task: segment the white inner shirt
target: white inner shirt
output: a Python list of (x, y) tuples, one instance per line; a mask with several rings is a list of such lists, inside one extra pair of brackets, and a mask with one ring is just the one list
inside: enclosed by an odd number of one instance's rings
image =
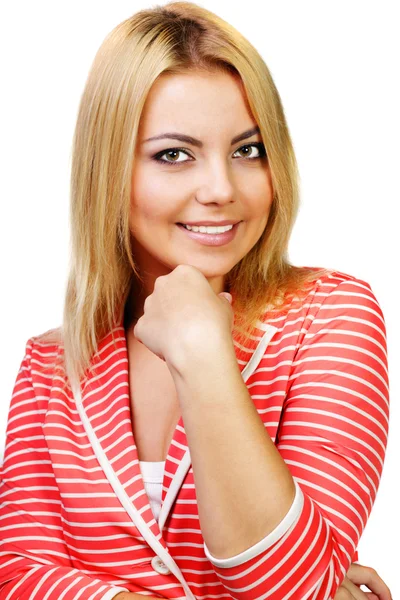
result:
[(154, 462), (148, 461), (139, 461), (141, 471), (145, 489), (156, 521), (158, 522), (161, 505), (162, 489), (162, 485), (165, 466), (165, 461)]

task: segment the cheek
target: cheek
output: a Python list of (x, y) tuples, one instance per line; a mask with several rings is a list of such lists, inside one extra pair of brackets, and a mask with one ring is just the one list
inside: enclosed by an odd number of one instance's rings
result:
[(149, 185), (145, 187), (136, 184), (134, 189), (132, 189), (130, 204), (130, 214), (131, 220), (136, 220), (143, 223), (150, 222), (156, 222), (165, 218), (167, 211), (168, 203), (164, 197)]
[(263, 194), (259, 194), (252, 204), (252, 214), (253, 218), (265, 223), (267, 222), (271, 210), (273, 199), (272, 190), (268, 189)]
[(271, 210), (272, 204), (272, 195), (266, 202), (265, 199), (261, 202), (259, 201), (255, 203), (252, 213), (252, 230), (254, 235), (259, 239), (263, 233), (267, 225), (269, 218)]
[(165, 201), (165, 199), (158, 197), (147, 196), (145, 197), (131, 199), (129, 222), (130, 231), (135, 237), (143, 243), (145, 240), (152, 245), (154, 240), (159, 240), (156, 244), (160, 245), (160, 239), (170, 235), (170, 229), (177, 218), (176, 213)]
[(165, 219), (169, 220), (176, 204), (177, 193), (173, 193), (170, 186), (166, 187), (165, 183), (160, 182), (160, 178), (157, 178), (152, 171), (145, 168), (138, 168), (133, 174), (131, 185), (131, 198), (130, 202), (131, 214), (136, 215), (137, 218), (147, 221), (157, 222)]
[(179, 188), (170, 184), (168, 178), (157, 173), (151, 163), (140, 161), (132, 173), (131, 184), (131, 206), (133, 210), (146, 217), (146, 219), (153, 218), (162, 218), (174, 205), (178, 196)]

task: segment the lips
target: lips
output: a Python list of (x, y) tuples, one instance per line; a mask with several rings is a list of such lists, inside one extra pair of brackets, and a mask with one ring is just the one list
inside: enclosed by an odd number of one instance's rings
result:
[(186, 228), (186, 229), (190, 228), (192, 231), (195, 227), (195, 229), (201, 229), (205, 228), (207, 229), (211, 227), (217, 229), (221, 228), (226, 229), (226, 227), (234, 228), (236, 224), (231, 224), (227, 226), (223, 226), (221, 225), (217, 226), (203, 225), (197, 225), (181, 224), (177, 224), (179, 225)]
[(183, 224), (177, 224), (177, 227), (181, 229), (185, 236), (189, 238), (194, 242), (196, 242), (202, 245), (215, 247), (224, 246), (229, 243), (233, 241), (235, 237), (240, 226), (241, 222), (238, 223), (225, 232), (217, 234), (211, 234), (199, 232), (195, 232), (191, 229), (187, 229)]
[(215, 227), (231, 225), (235, 225), (241, 221), (229, 220), (224, 220), (222, 221), (217, 221), (219, 222), (213, 221), (206, 221), (181, 222), (177, 223), (178, 225), (201, 226), (211, 226)]

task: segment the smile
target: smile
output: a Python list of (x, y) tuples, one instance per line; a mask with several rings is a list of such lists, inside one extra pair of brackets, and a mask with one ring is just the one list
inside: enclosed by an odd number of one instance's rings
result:
[[(193, 229), (200, 229), (200, 228), (193, 226), (189, 229), (182, 224), (178, 223), (177, 225), (186, 236), (201, 244), (211, 246), (220, 246), (225, 245), (232, 241), (235, 237), (241, 222), (239, 222), (232, 226), (227, 226), (215, 228), (213, 227), (201, 227), (202, 229), (206, 229), (206, 231), (196, 231)], [(207, 230), (211, 230), (210, 234)]]

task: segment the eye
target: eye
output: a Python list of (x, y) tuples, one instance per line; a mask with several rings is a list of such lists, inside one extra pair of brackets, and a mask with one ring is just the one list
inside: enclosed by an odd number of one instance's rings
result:
[[(170, 165), (181, 164), (191, 161), (187, 160), (165, 160), (162, 158), (163, 156), (174, 155), (174, 158), (178, 157), (181, 153), (191, 156), (185, 149), (181, 148), (170, 148), (160, 152), (156, 154), (152, 157), (157, 162)], [(245, 156), (238, 157), (247, 160), (255, 160), (264, 158), (266, 156), (266, 152), (264, 144), (259, 142), (244, 145), (237, 150), (233, 153), (235, 154), (240, 151), (247, 150), (251, 148), (255, 148), (258, 150), (258, 154), (255, 156), (248, 156), (249, 152), (245, 152)]]
[(238, 152), (252, 148), (256, 148), (258, 151), (258, 155), (254, 156), (249, 156), (249, 152), (246, 152), (244, 158), (246, 158), (250, 160), (252, 160), (265, 157), (266, 155), (265, 147), (263, 143), (253, 143), (251, 144), (247, 144), (239, 148), (235, 153)]
[(188, 155), (188, 154), (184, 149), (180, 148), (171, 148), (156, 154), (153, 158), (158, 162), (170, 164), (186, 162), (190, 162), (185, 160), (184, 161), (172, 160), (174, 161), (164, 160), (161, 157), (165, 155), (178, 155), (181, 153)]

